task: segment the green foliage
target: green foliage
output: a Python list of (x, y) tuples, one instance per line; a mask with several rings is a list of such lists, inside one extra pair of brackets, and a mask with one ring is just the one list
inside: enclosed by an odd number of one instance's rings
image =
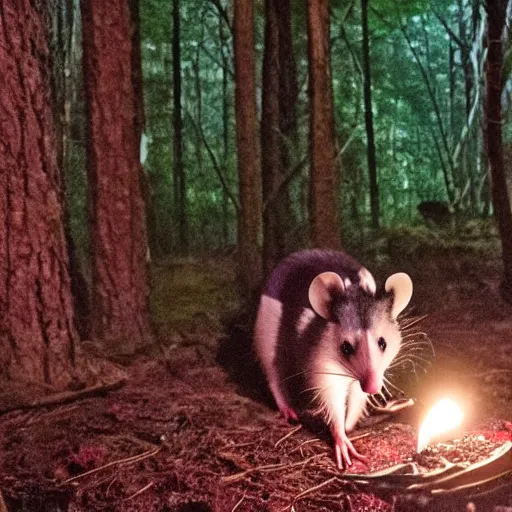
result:
[[(472, 76), (471, 101), (481, 101), (468, 129), (465, 81), (469, 77), (456, 37), (466, 37), (464, 42), (481, 59), (482, 49), (477, 48), (478, 38), (472, 33), (476, 19), (470, 1), (438, 0), (372, 0), (369, 11), (373, 104), (382, 223), (386, 226), (418, 222), (417, 204), (426, 200), (448, 200), (446, 176), (452, 180), (455, 194), (460, 194), (469, 180), (471, 191), (460, 200), (460, 206), (478, 213), (485, 196), (481, 184), (485, 167), (481, 159), (483, 143), (479, 127), (482, 105), (481, 76)], [(218, 173), (222, 173), (228, 189), (237, 196), (237, 180), (235, 144), (233, 39), (230, 28), (224, 18), (232, 19), (232, 1), (187, 0), (180, 2), (184, 133), (184, 160), (187, 179), (187, 202), (193, 252), (204, 251), (236, 242), (236, 212), (223, 189)], [(331, 3), (331, 39), (333, 90), (340, 169), (340, 199), (343, 215), (344, 232), (360, 229), (370, 221), (361, 67), (361, 26), (359, 1), (343, 2), (337, 0)], [(141, 0), (142, 31), (147, 134), (150, 140), (147, 167), (152, 187), (160, 238), (166, 251), (173, 249), (174, 216), (173, 211), (172, 127), (171, 19), (170, 3), (163, 0)], [(300, 92), (297, 105), (298, 127), (294, 165), (308, 154), (307, 35), (306, 2), (293, 2), (293, 41)], [(297, 238), (307, 230), (307, 162), (289, 183), (296, 225), (288, 237)], [(264, 3), (259, 1), (255, 3), (256, 27), (257, 76), (260, 90), (264, 18)], [(219, 37), (223, 26), (224, 41)], [(459, 33), (463, 24), (466, 34)], [(452, 46), (452, 61), (448, 58)]]

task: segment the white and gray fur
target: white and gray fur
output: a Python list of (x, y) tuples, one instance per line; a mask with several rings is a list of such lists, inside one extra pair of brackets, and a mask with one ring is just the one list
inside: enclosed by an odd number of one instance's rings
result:
[[(293, 254), (282, 261), (271, 274), (262, 292), (254, 335), (254, 347), (279, 410), (287, 418), (297, 419), (297, 412), (313, 407), (322, 414), (328, 425), (342, 433), (353, 429), (363, 413), (368, 395), (380, 391), (384, 372), (400, 349), (401, 337), (396, 315), (407, 305), (412, 288), (396, 300), (392, 279), (396, 276), (408, 276), (401, 274), (388, 279), (386, 286), (388, 291), (376, 296), (375, 283), (370, 273), (350, 256), (342, 252), (326, 250), (307, 250)], [(327, 296), (324, 310), (316, 304), (312, 305), (312, 284), (317, 277), (331, 275), (339, 279), (339, 286), (326, 285)], [(341, 347), (344, 342), (349, 342), (355, 353), (346, 356)], [(387, 343), (384, 351), (378, 342), (382, 337)]]

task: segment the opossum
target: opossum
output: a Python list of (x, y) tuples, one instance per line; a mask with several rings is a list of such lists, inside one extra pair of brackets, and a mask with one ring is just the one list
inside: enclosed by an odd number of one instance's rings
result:
[(412, 281), (406, 273), (397, 273), (387, 278), (383, 293), (376, 295), (376, 283), (371, 273), (353, 258), (344, 252), (318, 249), (311, 249), (292, 254), (283, 260), (273, 271), (265, 284), (260, 301), (254, 332), (254, 348), (280, 412), (285, 419), (298, 420), (298, 413), (313, 406), (330, 427), (334, 442), (336, 463), (340, 469), (352, 464), (351, 457), (366, 461), (366, 457), (358, 453), (347, 436), (347, 432), (354, 428), (364, 411), (368, 395), (380, 392), (385, 371), (400, 349), (401, 337), (397, 317), (408, 304), (412, 294)]

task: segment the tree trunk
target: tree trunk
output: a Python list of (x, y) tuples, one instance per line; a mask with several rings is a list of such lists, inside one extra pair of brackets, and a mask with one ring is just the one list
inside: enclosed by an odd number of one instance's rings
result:
[(262, 266), (259, 239), (261, 228), (261, 175), (259, 163), (258, 130), (257, 122), (255, 72), (254, 37), (254, 8), (252, 0), (234, 0), (234, 43), (235, 65), (235, 107), (238, 175), (239, 179), (240, 212), (238, 222), (238, 245), (241, 283), (245, 293), (255, 291), (259, 285), (262, 275)]
[(333, 103), (330, 67), (329, 28), (329, 21), (328, 0), (308, 0), (308, 47), (309, 69), (310, 123), (310, 142), (311, 164), (310, 191), (310, 211), (311, 241), (314, 246), (336, 248), (340, 246), (339, 212), (338, 193), (338, 179), (335, 162)]
[[(145, 117), (142, 64), (140, 22), (140, 0), (129, 0), (131, 19), (132, 49), (132, 80), (135, 97), (135, 123), (136, 137), (140, 149), (145, 128)], [(150, 258), (161, 256), (163, 252), (160, 246), (158, 238), (158, 229), (156, 212), (154, 207), (153, 194), (150, 178), (139, 157), (141, 187), (145, 208), (145, 213), (147, 229), (147, 236)]]
[(279, 125), (280, 121), (279, 100), (279, 34), (277, 22), (277, 0), (265, 0), (265, 26), (262, 89), (261, 147), (262, 151), (261, 161), (262, 165), (262, 188), (264, 209), (263, 214), (263, 265), (265, 276), (271, 271), (280, 258), (280, 243), (278, 203), (273, 196), (279, 185), (279, 179), (281, 174), (280, 141)]
[(81, 4), (83, 24), (83, 56), (89, 137), (87, 146), (88, 158), (87, 164), (90, 194), (90, 228), (94, 315), (92, 325), (93, 337), (104, 341), (120, 350), (130, 352), (151, 340), (151, 332), (148, 310), (148, 293), (146, 259), (147, 250), (143, 201), (141, 188), (139, 146), (136, 99), (133, 84), (133, 41), (131, 35), (131, 16), (129, 3), (119, 0), (106, 3), (102, 0), (83, 0)]
[(504, 158), (502, 134), (502, 120), (501, 97), (503, 86), (502, 78), (503, 56), (502, 39), (505, 23), (507, 0), (487, 0), (486, 5), (488, 24), (487, 44), (488, 48), (486, 67), (486, 102), (485, 100), (487, 153), (492, 186), (492, 195), (496, 219), (501, 239), (504, 268), (504, 276), (501, 289), (504, 299), (512, 304), (512, 213), (504, 163)]
[[(279, 118), (280, 140), (280, 162), (281, 181), (287, 177), (297, 163), (293, 155), (297, 153), (297, 125), (296, 108), (298, 93), (297, 73), (293, 48), (291, 8), (290, 0), (279, 0), (278, 7), (276, 11), (279, 31)], [(279, 229), (281, 236), (280, 247), (278, 257), (281, 258), (291, 251), (298, 249), (300, 246), (295, 237), (290, 237), (290, 233), (296, 228), (297, 220), (292, 207), (290, 186), (283, 187), (278, 195), (277, 202), (279, 210)]]
[[(229, 146), (229, 110), (228, 87), (228, 57), (226, 54), (226, 41), (227, 37), (225, 31), (225, 22), (219, 10), (219, 34), (222, 69), (222, 103), (223, 149), (222, 170), (223, 176), (227, 176), (228, 172)], [(225, 188), (223, 186), (222, 221), (222, 228), (223, 246), (226, 247), (229, 242), (229, 197)]]
[(57, 144), (52, 112), (47, 10), (44, 6), (25, 0), (5, 0), (0, 11), (0, 89), (6, 93), (0, 96), (0, 110), (3, 116), (2, 141), (2, 157), (0, 161), (0, 302), (0, 373), (9, 378), (49, 385), (56, 389), (63, 389), (72, 381), (75, 367), (75, 343), (77, 339), (74, 320), (63, 219), (61, 177), (57, 164)]
[(76, 246), (71, 234), (69, 206), (66, 201), (65, 184), (65, 169), (67, 165), (71, 126), (70, 121), (70, 113), (73, 96), (72, 89), (77, 86), (72, 82), (73, 50), (73, 32), (75, 24), (75, 15), (73, 1), (68, 0), (51, 3), (52, 11), (52, 39), (51, 44), (52, 66), (52, 88), (54, 116), (54, 123), (56, 136), (57, 164), (61, 177), (61, 200), (64, 210), (64, 227), (69, 265), (69, 271), (75, 317), (75, 323), (80, 339), (88, 339), (90, 334), (89, 322), (90, 312), (90, 301), (88, 284), (80, 267)]
[(181, 55), (180, 40), (181, 34), (180, 21), (179, 0), (173, 0), (172, 7), (173, 32), (172, 41), (173, 96), (173, 169), (174, 191), (174, 206), (177, 223), (178, 237), (178, 251), (187, 254), (189, 245), (188, 234), (187, 204), (186, 191), (186, 180), (183, 162), (183, 124), (182, 115), (181, 92), (182, 87), (181, 78)]
[(372, 216), (372, 227), (376, 229), (379, 227), (380, 208), (379, 203), (379, 193), (377, 175), (376, 154), (374, 133), (372, 103), (371, 82), (370, 51), (370, 47), (368, 29), (368, 6), (369, 0), (361, 0), (362, 26), (363, 48), (362, 62), (363, 66), (364, 89), (365, 123), (367, 139), (367, 158), (369, 178), (371, 212)]

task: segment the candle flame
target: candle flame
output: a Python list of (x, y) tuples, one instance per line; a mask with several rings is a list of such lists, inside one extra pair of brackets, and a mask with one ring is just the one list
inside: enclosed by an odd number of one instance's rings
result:
[(436, 403), (428, 413), (419, 430), (417, 451), (418, 453), (427, 447), (431, 439), (445, 433), (455, 429), (462, 423), (463, 415), (462, 409), (452, 400), (448, 399), (443, 399)]

